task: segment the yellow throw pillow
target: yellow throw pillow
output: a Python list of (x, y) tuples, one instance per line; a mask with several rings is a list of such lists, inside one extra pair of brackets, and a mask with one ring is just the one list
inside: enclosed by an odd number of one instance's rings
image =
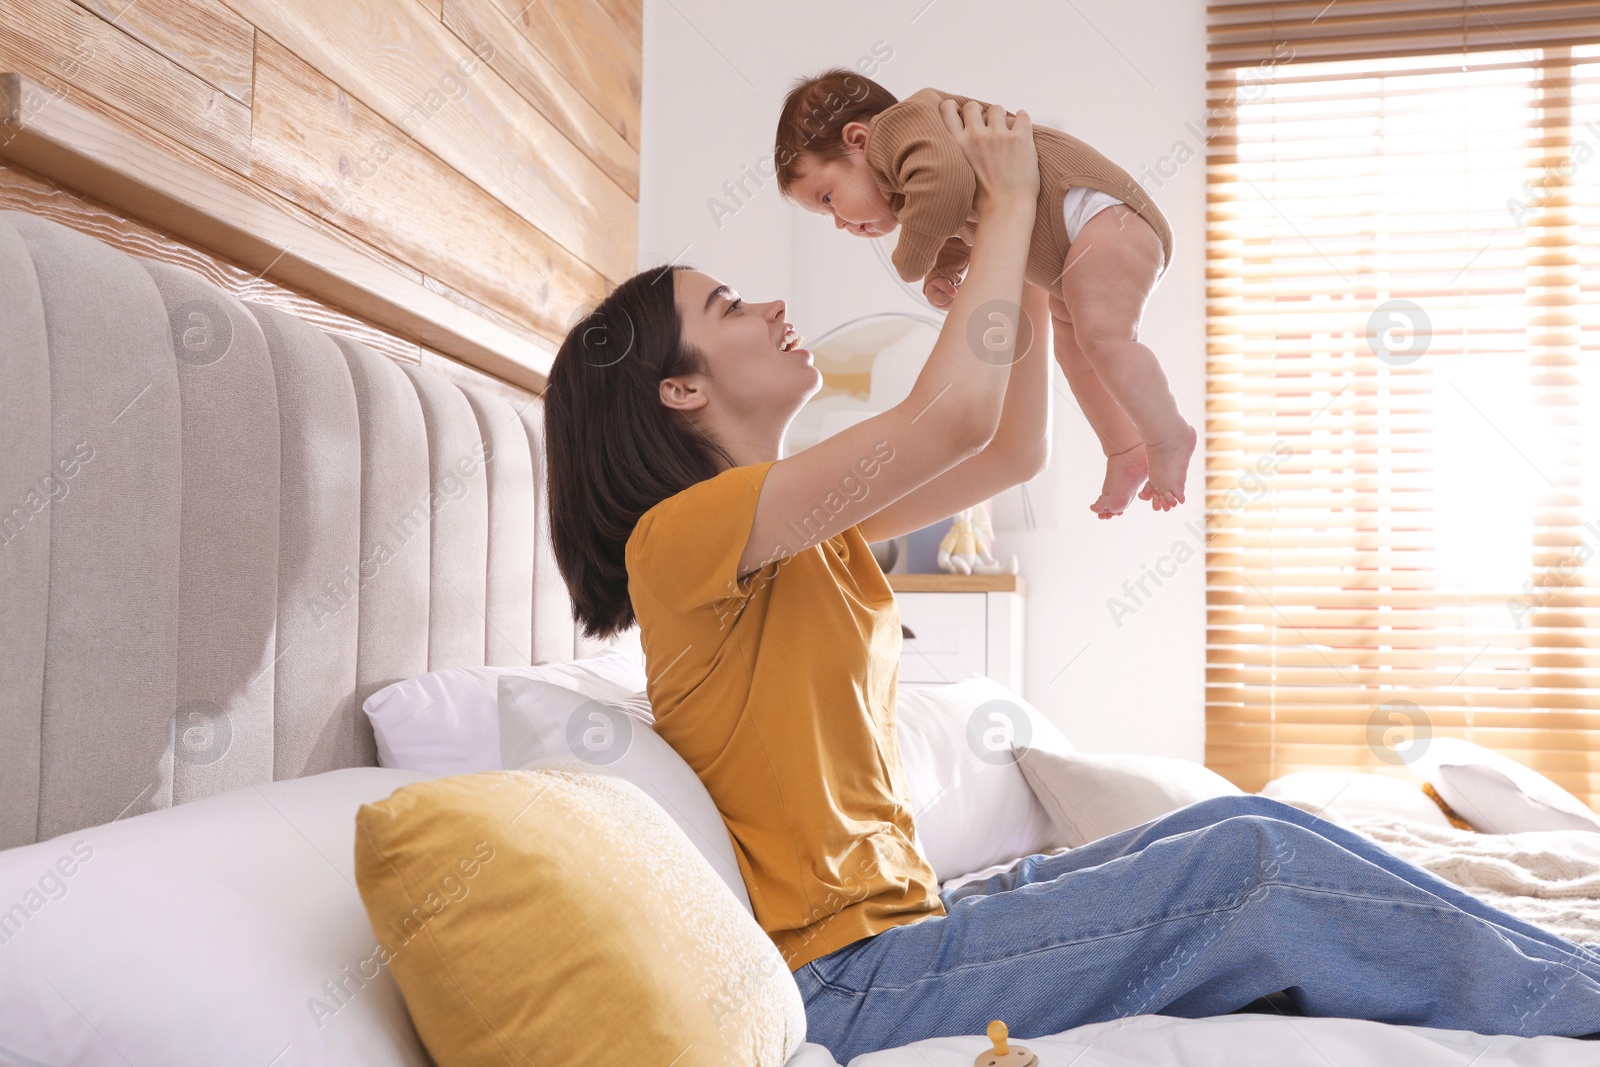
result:
[(418, 1032), (439, 1067), (491, 1064), (639, 1065), (781, 1067), (805, 1040), (805, 1013), (799, 991), (776, 948), (674, 822), (638, 787), (618, 777), (583, 770), (547, 768), (445, 777), (409, 785), (358, 811), (355, 863), (359, 893)]

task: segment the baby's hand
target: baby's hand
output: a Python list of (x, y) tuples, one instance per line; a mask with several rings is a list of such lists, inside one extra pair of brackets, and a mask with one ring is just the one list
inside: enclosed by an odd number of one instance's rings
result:
[(937, 308), (944, 309), (951, 306), (959, 288), (958, 284), (943, 276), (931, 274), (925, 280), (923, 292), (930, 304)]

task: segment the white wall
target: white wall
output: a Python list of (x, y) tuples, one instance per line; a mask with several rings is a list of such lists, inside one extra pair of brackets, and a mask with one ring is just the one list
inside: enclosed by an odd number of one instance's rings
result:
[[(930, 311), (900, 285), (868, 242), (834, 231), (831, 222), (790, 207), (755, 168), (769, 159), (778, 108), (792, 79), (829, 66), (853, 66), (866, 57), (870, 75), (901, 98), (927, 85), (1029, 111), (1035, 123), (1056, 126), (1088, 141), (1145, 183), (1170, 221), (1175, 235), (1175, 259), (1149, 305), (1141, 336), (1161, 358), (1185, 415), (1204, 431), (1204, 152), (1196, 135), (1204, 110), (1204, 6), (1201, 0), (1047, 0), (999, 5), (963, 0), (906, 0), (883, 4), (822, 0), (801, 6), (705, 0), (646, 0), (640, 266), (677, 259), (714, 274), (751, 299), (785, 298), (791, 319), (811, 338), (858, 315), (887, 310)], [(1101, 522), (1089, 510), (1104, 471), (1103, 458), (1057, 367), (1053, 369), (1055, 412), (1052, 467), (1028, 486), (1037, 526), (1024, 529), (1016, 490), (1002, 496), (995, 508), (998, 549), (1017, 553), (1028, 584), (1026, 698), (1041, 708), (1084, 750), (1204, 757), (1204, 572), (1200, 541), (1184, 524), (1203, 525), (1204, 458), (1197, 453), (1190, 472), (1188, 504), (1164, 515), (1136, 508), (1118, 519)], [(1148, 569), (1173, 570), (1172, 549), (1181, 540), (1194, 552), (1160, 587), (1147, 578), (1141, 607), (1116, 621), (1107, 606)], [(734, 212), (718, 219), (707, 203), (716, 197)]]

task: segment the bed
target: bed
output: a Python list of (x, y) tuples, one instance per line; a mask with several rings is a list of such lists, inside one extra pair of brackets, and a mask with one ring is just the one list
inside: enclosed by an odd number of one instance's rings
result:
[[(541, 410), (399, 363), (274, 308), (242, 302), (185, 269), (125, 254), (79, 231), (24, 211), (0, 212), (1, 499), (5, 500), (0, 682), (0, 986), (0, 1062), (33, 1063), (213, 1063), (220, 1048), (245, 1063), (428, 1063), (394, 983), (382, 971), (348, 986), (340, 966), (369, 935), (350, 874), (350, 811), (416, 777), (381, 768), (361, 702), (387, 684), (448, 667), (563, 663), (628, 646), (580, 638), (550, 551), (542, 495)], [(1600, 1060), (1600, 1045), (1572, 1039), (1495, 1037), (1352, 1020), (1283, 1017), (1254, 1010), (1200, 1021), (1145, 1015), (1022, 1040), (1047, 1064), (1588, 1064)], [(986, 1038), (941, 1038), (857, 1058), (858, 1066), (971, 1064)], [(1600, 856), (1578, 838), (1595, 869), (1562, 907), (1586, 922)], [(825, 1049), (806, 1043), (788, 1061), (798, 1067), (834, 1065)], [(137, 835), (153, 816), (169, 829), (156, 845)], [(1539, 888), (1512, 880), (1494, 891), (1536, 899)]]

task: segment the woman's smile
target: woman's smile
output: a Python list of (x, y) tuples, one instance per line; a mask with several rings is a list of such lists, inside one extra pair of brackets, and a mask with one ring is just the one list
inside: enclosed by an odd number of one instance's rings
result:
[(801, 354), (808, 358), (812, 355), (809, 350), (800, 347), (803, 338), (792, 325), (785, 323), (783, 336), (779, 346), (781, 352), (792, 354)]

